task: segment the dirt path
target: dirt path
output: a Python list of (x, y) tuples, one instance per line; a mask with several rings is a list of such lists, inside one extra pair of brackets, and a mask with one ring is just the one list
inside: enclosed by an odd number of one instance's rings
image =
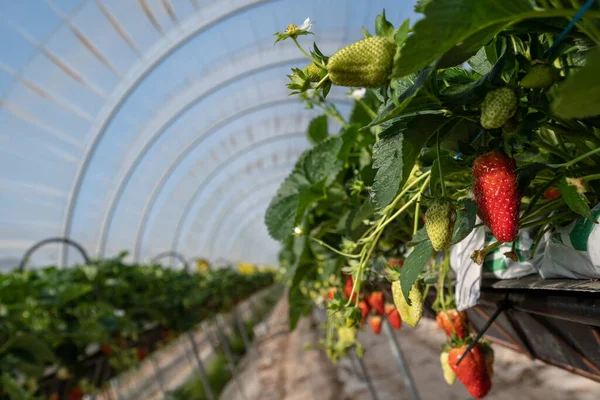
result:
[[(310, 318), (303, 318), (294, 332), (288, 331), (287, 300), (281, 299), (268, 320), (268, 334), (260, 337), (254, 352), (248, 355), (240, 367), (240, 376), (245, 396), (241, 395), (240, 389), (232, 381), (220, 399), (229, 400), (372, 400), (371, 395), (356, 360), (344, 359), (334, 366), (317, 346), (321, 334), (317, 323), (324, 316), (316, 311)], [(492, 390), (486, 399), (493, 400), (518, 400), (522, 399), (543, 400), (600, 400), (600, 384), (538, 361), (532, 361), (523, 355), (499, 346), (495, 346), (496, 362)], [(460, 400), (471, 398), (459, 381), (450, 387), (444, 382), (439, 362), (439, 349), (444, 340), (444, 335), (431, 320), (423, 319), (417, 328), (404, 325), (397, 335), (400, 345), (407, 360), (422, 400)], [(369, 329), (365, 329), (357, 336), (365, 348), (364, 362), (375, 387), (379, 400), (396, 400), (411, 399), (399, 374), (387, 338), (383, 335), (374, 335)]]

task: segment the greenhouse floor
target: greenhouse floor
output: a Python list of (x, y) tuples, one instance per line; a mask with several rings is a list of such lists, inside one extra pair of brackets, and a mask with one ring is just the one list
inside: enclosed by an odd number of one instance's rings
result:
[[(283, 298), (275, 308), (268, 321), (268, 333), (258, 339), (253, 349), (240, 364), (238, 381), (231, 381), (220, 398), (226, 400), (298, 400), (302, 399), (329, 400), (367, 400), (373, 398), (356, 360), (346, 358), (334, 366), (327, 358), (323, 350), (317, 348), (317, 344), (321, 334), (318, 325), (322, 314), (316, 311), (308, 318), (301, 320), (296, 330), (291, 334), (287, 328), (287, 302)], [(600, 398), (600, 383), (590, 380), (538, 361), (531, 361), (525, 356), (498, 345), (494, 345), (496, 360), (492, 391), (486, 398), (491, 400), (510, 399), (538, 399), (542, 400), (563, 399), (591, 400)], [(405, 324), (397, 334), (401, 347), (408, 362), (420, 396), (424, 400), (466, 399), (471, 397), (458, 381), (450, 387), (444, 382), (439, 362), (440, 347), (445, 337), (433, 320), (423, 319), (415, 329)], [(410, 399), (395, 363), (387, 339), (383, 334), (376, 336), (366, 327), (357, 337), (365, 348), (364, 362), (375, 388), (379, 400), (396, 399)]]

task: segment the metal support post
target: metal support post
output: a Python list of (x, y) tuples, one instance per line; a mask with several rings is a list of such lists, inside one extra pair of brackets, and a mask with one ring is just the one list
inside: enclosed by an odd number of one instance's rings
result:
[(384, 333), (388, 338), (391, 349), (397, 364), (398, 369), (404, 381), (404, 383), (410, 395), (412, 400), (420, 400), (420, 398), (415, 384), (410, 372), (407, 361), (404, 357), (402, 350), (398, 342), (393, 329), (386, 317), (383, 326)]

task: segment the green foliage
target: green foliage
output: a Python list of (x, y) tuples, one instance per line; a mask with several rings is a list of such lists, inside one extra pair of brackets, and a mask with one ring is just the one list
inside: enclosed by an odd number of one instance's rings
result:
[[(315, 302), (328, 301), (327, 338), (326, 348), (332, 360), (344, 355), (343, 337), (361, 317), (351, 293), (362, 295), (381, 288), (383, 279), (394, 282), (403, 302), (416, 282), (436, 283), (439, 294), (447, 289), (449, 251), (437, 253), (445, 260), (435, 266), (433, 248), (423, 224), (427, 209), (443, 196), (457, 209), (451, 244), (462, 242), (476, 227), (477, 206), (472, 199), (472, 167), (474, 158), (491, 151), (502, 151), (515, 160), (519, 195), (522, 206), (519, 229), (532, 228), (541, 240), (542, 233), (570, 222), (581, 215), (591, 219), (590, 207), (600, 202), (600, 117), (598, 81), (600, 34), (598, 28), (600, 13), (594, 6), (558, 43), (559, 36), (580, 7), (576, 2), (545, 2), (529, 0), (425, 0), (417, 2), (416, 11), (425, 15), (411, 28), (408, 20), (396, 28), (381, 14), (375, 19), (375, 35), (394, 41), (397, 48), (391, 76), (377, 87), (350, 93), (357, 99), (348, 121), (325, 99), (329, 87), (321, 83), (308, 85), (315, 93), (299, 96), (309, 109), (316, 107), (342, 125), (342, 133), (326, 137), (303, 155), (269, 207), (266, 222), (272, 236), (282, 242), (281, 258), (289, 285), (290, 318), (293, 327)], [(542, 195), (551, 186), (558, 187), (562, 196), (551, 201)], [(440, 309), (453, 302), (452, 295), (440, 295), (435, 304)], [(343, 145), (324, 148), (334, 138), (341, 138)], [(344, 294), (342, 289), (350, 274), (354, 283)], [(318, 125), (316, 120), (309, 130), (309, 137), (314, 137)], [(473, 252), (474, 259), (484, 258), (487, 250)], [(302, 198), (301, 192), (314, 188)], [(317, 137), (325, 137), (321, 128)]]

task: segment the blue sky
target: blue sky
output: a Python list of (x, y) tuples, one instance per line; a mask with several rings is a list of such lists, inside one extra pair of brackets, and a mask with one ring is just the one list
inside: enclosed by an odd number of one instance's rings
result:
[[(286, 96), (285, 77), (291, 67), (305, 63), (290, 42), (273, 46), (273, 33), (310, 16), (315, 21), (314, 36), (301, 38), (306, 46), (314, 40), (327, 53), (360, 38), (362, 24), (372, 30), (375, 17), (385, 6), (389, 19), (396, 25), (413, 15), (411, 1), (386, 0), (272, 1), (248, 0), (217, 1), (169, 0), (0, 0), (0, 259), (19, 259), (27, 248), (38, 240), (63, 234), (70, 197), (74, 200), (70, 237), (80, 242), (92, 256), (108, 256), (138, 247), (142, 261), (172, 247), (178, 234), (178, 249), (188, 258), (200, 256), (272, 263), (278, 246), (267, 238), (261, 216), (271, 196), (297, 156), (308, 145), (301, 134), (313, 114)], [(31, 262), (37, 265), (60, 262), (58, 246), (51, 246), (35, 255)], [(79, 194), (73, 198), (75, 178), (98, 133), (102, 133), (81, 180)], [(343, 113), (349, 111), (344, 89), (331, 94)], [(248, 197), (240, 202), (238, 194), (246, 192)], [(69, 262), (80, 261), (73, 252)]]

